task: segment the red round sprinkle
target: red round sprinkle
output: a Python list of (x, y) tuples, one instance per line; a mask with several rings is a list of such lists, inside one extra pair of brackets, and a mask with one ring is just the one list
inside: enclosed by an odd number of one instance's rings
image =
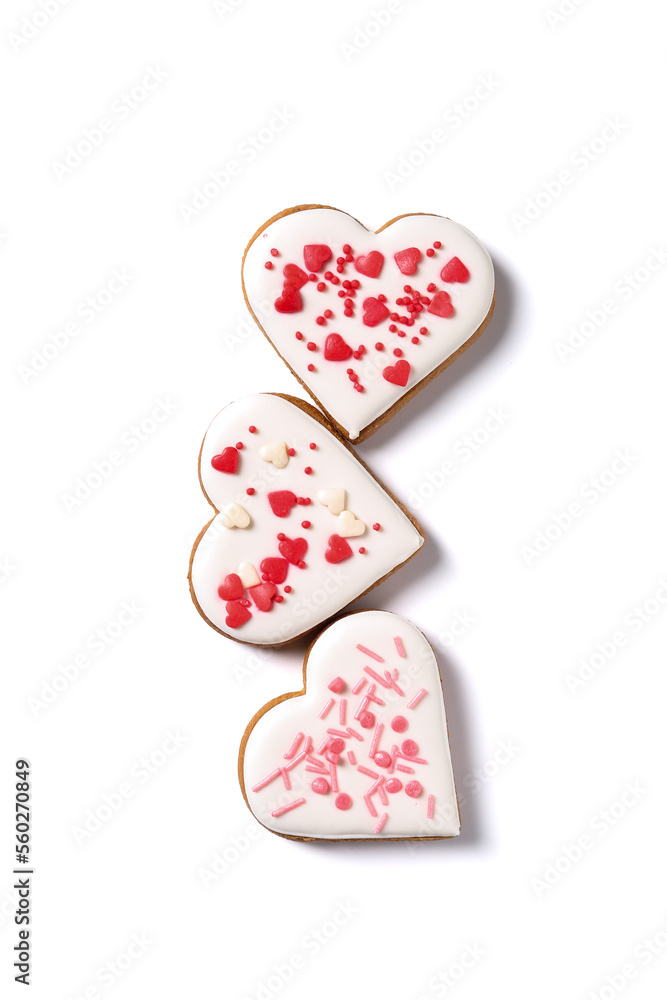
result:
[(356, 292), (354, 288), (350, 288), (349, 290), (348, 288), (348, 295), (352, 298), (356, 297)]
[(408, 721), (403, 715), (398, 715), (393, 718), (391, 722), (391, 726), (392, 730), (398, 733), (403, 733), (408, 727)]
[(280, 542), (281, 541), (285, 540), (286, 536), (283, 532), (277, 534), (277, 538)]
[(380, 351), (384, 350), (384, 344), (381, 342), (377, 342), (375, 345), (375, 350)]
[(308, 447), (312, 450), (314, 450), (318, 447), (317, 446), (315, 442), (311, 442)]
[(349, 254), (353, 251), (350, 245), (346, 243), (347, 244), (344, 244), (342, 249), (344, 254)]
[(313, 273), (309, 273), (308, 278), (308, 280), (313, 282), (317, 281), (317, 275)]
[(427, 248), (426, 255), (429, 257), (433, 257), (435, 252), (433, 249), (429, 248), (428, 250)]
[(359, 392), (365, 392), (364, 388), (359, 382), (355, 382), (354, 385), (354, 389)]
[(341, 754), (345, 749), (346, 744), (343, 739), (332, 737), (334, 738), (330, 738), (327, 746), (328, 750), (335, 754)]
[(378, 531), (379, 531), (381, 527), (380, 523), (377, 522), (372, 525), (373, 530)]
[(313, 469), (309, 466), (307, 466), (306, 468), (305, 466), (304, 472), (307, 476), (308, 475), (312, 474)]
[(386, 751), (380, 751), (375, 754), (374, 759), (375, 764), (379, 767), (385, 768), (389, 766), (391, 762), (391, 757)]
[(312, 501), (311, 502), (311, 498), (307, 497), (306, 498), (302, 498), (303, 500), (303, 505), (310, 505)]
[(397, 348), (393, 350), (393, 352), (394, 356), (398, 357), (402, 357), (403, 353), (401, 349)]
[(332, 318), (333, 314), (332, 310), (328, 309), (324, 311), (324, 317), (328, 319)]
[(295, 338), (300, 341), (303, 340), (303, 334), (299, 331), (298, 330), (295, 334)]
[(333, 275), (331, 278), (331, 284), (336, 285), (340, 284), (340, 279), (337, 275)]
[(284, 599), (282, 595), (276, 595), (273, 600), (277, 603), (281, 603), (285, 600)]
[(290, 457), (294, 457), (296, 454), (296, 450), (293, 448), (289, 448), (287, 453)]
[(317, 350), (317, 345), (313, 342), (308, 342), (307, 345), (307, 349), (312, 352)]
[(360, 360), (362, 356), (361, 352), (359, 350), (355, 350), (354, 352), (353, 350), (353, 356), (356, 360)]
[(345, 268), (341, 265), (338, 265), (336, 269), (338, 273), (344, 273)]
[(311, 787), (314, 792), (318, 794), (324, 794), (328, 793), (329, 789), (329, 785), (326, 779), (322, 777), (316, 777), (312, 782)]
[(264, 266), (265, 266), (266, 269), (273, 269), (273, 262), (269, 261), (267, 261)]
[(433, 283), (432, 282), (428, 284), (427, 289), (428, 292), (432, 293), (436, 290), (437, 286)]
[(346, 253), (345, 260), (346, 262), (350, 262), (354, 259), (352, 255), (348, 253), (347, 255)]
[(246, 493), (250, 496), (254, 495), (255, 493), (255, 488), (251, 487), (249, 487), (246, 489)]
[(317, 290), (321, 292), (325, 290), (326, 286), (325, 282), (318, 282), (317, 286)]
[(311, 523), (309, 520), (305, 520), (301, 522), (301, 527), (305, 529), (309, 529), (311, 527)]
[(242, 450), (244, 446), (243, 443), (244, 442), (237, 442), (236, 445), (237, 450)]
[(352, 799), (350, 795), (346, 793), (340, 793), (336, 796), (335, 803), (336, 807), (341, 810), (346, 810), (350, 808), (352, 804)]
[(271, 256), (275, 257), (279, 255), (279, 251), (275, 248), (272, 248), (270, 251)]
[(389, 331), (393, 333), (397, 332), (397, 328), (395, 324), (391, 323), (389, 327)]
[(312, 364), (307, 365), (308, 371), (313, 372), (316, 370), (314, 365)]
[(412, 288), (411, 286), (406, 284), (406, 285), (403, 286), (403, 291), (407, 293), (411, 293), (412, 292)]
[(436, 249), (440, 249), (442, 245), (441, 241), (436, 241), (433, 243), (433, 247)]
[(353, 289), (357, 289), (360, 287), (360, 283), (358, 279), (353, 279), (351, 282), (351, 286)]
[(255, 425), (250, 425), (248, 429), (249, 433), (253, 434), (256, 433), (257, 429)]
[(268, 582), (269, 580), (269, 575), (267, 574), (262, 574), (261, 578), (264, 582)]
[(329, 270), (324, 273), (324, 277), (325, 279), (330, 281), (333, 277), (333, 273)]
[(318, 316), (316, 319), (316, 323), (319, 325), (323, 325), (325, 324), (325, 320), (324, 316)]
[(361, 546), (358, 550), (360, 554), (365, 554), (366, 551), (365, 547)]
[(346, 292), (342, 289), (338, 291), (338, 297), (345, 298), (346, 296)]
[(386, 781), (384, 788), (391, 794), (399, 792), (403, 786), (401, 781), (397, 778), (392, 777)]
[(347, 296), (344, 300), (344, 305), (349, 308), (353, 307), (354, 304), (352, 299), (348, 297)]
[(289, 585), (285, 585), (284, 588), (283, 587), (285, 593), (291, 593), (292, 589), (293, 588)]
[(420, 782), (415, 780), (411, 780), (405, 787), (406, 794), (410, 797), (416, 798), (420, 796), (422, 792), (422, 786)]
[(420, 343), (420, 341), (418, 337), (413, 337), (412, 339), (411, 337), (411, 342), (416, 345)]
[(348, 317), (352, 317), (354, 314), (353, 309), (352, 309), (348, 307), (344, 309), (344, 316)]
[(425, 335), (428, 333), (428, 329), (425, 327), (420, 327), (419, 332), (421, 333), (419, 334)]
[(375, 715), (369, 711), (365, 711), (360, 714), (359, 720), (360, 726), (365, 729), (371, 729), (375, 724)]
[(403, 330), (399, 331), (398, 330), (398, 334), (399, 338), (404, 338), (406, 335), (405, 331), (401, 331)]
[(383, 294), (379, 294), (377, 297), (379, 302), (383, 302), (383, 303), (387, 301), (387, 296)]
[(408, 739), (403, 741), (401, 745), (401, 751), (405, 756), (409, 757), (413, 757), (417, 755), (419, 749), (417, 744), (414, 740)]
[(354, 372), (352, 368), (345, 369), (347, 374), (350, 375), (354, 374)]
[(306, 564), (305, 561), (301, 560), (297, 565), (299, 569), (304, 569), (306, 568)]

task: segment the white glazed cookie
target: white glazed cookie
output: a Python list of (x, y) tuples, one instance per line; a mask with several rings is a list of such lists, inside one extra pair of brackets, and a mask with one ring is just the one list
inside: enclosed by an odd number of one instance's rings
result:
[(252, 720), (244, 736), (239, 756), (239, 774), (244, 796), (256, 819), (271, 831), (291, 838), (313, 840), (441, 839), (458, 836), (460, 825), (440, 676), (433, 650), (421, 632), (407, 620), (388, 612), (373, 609), (341, 617), (318, 636), (308, 652), (304, 666), (304, 690), (269, 702)]
[(419, 550), (425, 539), (416, 521), (403, 510), (308, 403), (275, 394), (256, 394), (232, 402), (216, 416), (206, 434), (199, 459), (202, 488), (217, 514), (198, 537), (192, 554), (189, 578), (194, 603), (209, 624), (231, 638), (257, 645), (279, 645), (291, 641), (327, 620), (394, 571)]
[(254, 235), (244, 255), (242, 274), (246, 304), (276, 350), (341, 433), (353, 443), (368, 437), (419, 389), (448, 365), (482, 332), (492, 313), (494, 301), (494, 270), (489, 254), (469, 230), (448, 219), (433, 215), (414, 214), (397, 217), (374, 234), (345, 212), (322, 206), (298, 206), (273, 217)]

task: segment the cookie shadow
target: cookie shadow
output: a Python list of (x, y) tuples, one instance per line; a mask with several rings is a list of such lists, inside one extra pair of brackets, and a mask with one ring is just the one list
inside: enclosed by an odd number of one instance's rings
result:
[(427, 579), (431, 585), (441, 582), (432, 574), (439, 573), (445, 575), (447, 570), (448, 558), (446, 551), (439, 542), (428, 536), (423, 546), (405, 565), (394, 571), (378, 585), (351, 605), (351, 610), (375, 609), (394, 610), (397, 614), (401, 614), (401, 599), (413, 580), (421, 584)]
[[(418, 421), (430, 411), (431, 416), (436, 410), (438, 400), (450, 392), (452, 388), (468, 379), (473, 370), (489, 362), (501, 344), (506, 342), (513, 326), (518, 298), (517, 289), (512, 275), (505, 263), (492, 254), (494, 266), (496, 286), (494, 311), (488, 326), (477, 340), (445, 370), (421, 389), (400, 411), (401, 434), (408, 430), (414, 421)], [(377, 449), (384, 449), (391, 446), (394, 433), (393, 424), (397, 418), (387, 420), (366, 442), (357, 446), (361, 455), (373, 467), (373, 452)]]

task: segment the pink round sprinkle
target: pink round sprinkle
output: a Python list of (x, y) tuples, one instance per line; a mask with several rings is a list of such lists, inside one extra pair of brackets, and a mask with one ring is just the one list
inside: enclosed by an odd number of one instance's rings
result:
[[(335, 804), (337, 808), (342, 810), (346, 810), (350, 808), (352, 804), (352, 799), (350, 795), (344, 792), (338, 794), (335, 800)], [(421, 785), (420, 788), (421, 791)]]
[(328, 745), (328, 750), (335, 754), (341, 754), (345, 749), (345, 741), (340, 738), (334, 737), (329, 740)]
[(359, 722), (362, 728), (369, 729), (373, 727), (375, 723), (375, 717), (373, 713), (369, 711), (365, 711), (361, 713), (359, 718)]
[(401, 745), (401, 750), (403, 754), (407, 757), (415, 757), (417, 754), (419, 749), (417, 744), (414, 740), (408, 739), (403, 741)]
[(420, 782), (415, 780), (412, 780), (406, 784), (405, 789), (406, 794), (410, 797), (415, 798), (419, 797), (422, 792), (422, 786)]
[(395, 793), (400, 791), (403, 786), (401, 781), (397, 778), (391, 778), (386, 781), (384, 788), (390, 793)]
[(327, 750), (325, 753), (326, 760), (333, 764), (338, 764), (341, 755), (330, 750)]
[(279, 251), (275, 248), (272, 248), (270, 251), (271, 256), (275, 257), (279, 255)]
[(324, 794), (328, 793), (329, 789), (329, 785), (327, 781), (324, 777), (316, 777), (312, 782), (311, 787), (314, 792), (318, 794)]
[(391, 757), (387, 752), (383, 751), (378, 751), (374, 757), (374, 761), (377, 766), (384, 768), (389, 766), (391, 762)]
[(392, 719), (391, 726), (392, 730), (398, 733), (403, 733), (408, 727), (408, 721), (404, 716), (398, 715)]

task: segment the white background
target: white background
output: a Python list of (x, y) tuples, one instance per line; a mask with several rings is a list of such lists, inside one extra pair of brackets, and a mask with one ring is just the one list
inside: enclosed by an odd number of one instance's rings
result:
[[(548, 2), (403, 3), (380, 30), (371, 19), (388, 4), (239, 1), (234, 4), (73, 0), (46, 19), (34, 0), (7, 0), (3, 7), (1, 215), (3, 471), (0, 606), (4, 623), (0, 976), (12, 980), (13, 761), (26, 755), (33, 767), (33, 997), (259, 997), (516, 998), (658, 997), (666, 979), (664, 642), (666, 611), (664, 319), (665, 263), (651, 253), (667, 239), (664, 197), (664, 30), (650, 1), (585, 0), (557, 21)], [(245, 315), (239, 261), (248, 238), (271, 214), (304, 201), (336, 205), (375, 228), (404, 211), (443, 213), (471, 228), (490, 249), (497, 268), (497, 313), (481, 340), (358, 451), (400, 497), (432, 492), (417, 511), (430, 539), (420, 556), (363, 602), (410, 616), (439, 649), (464, 826), (459, 840), (432, 844), (313, 845), (292, 843), (257, 831), (236, 784), (236, 752), (246, 721), (270, 697), (298, 686), (303, 647), (269, 654), (227, 641), (204, 624), (189, 601), (186, 572), (191, 543), (210, 513), (197, 481), (196, 454), (209, 420), (231, 397), (258, 390), (299, 391), (293, 378)], [(69, 513), (63, 497), (118, 448), (124, 462)], [(182, 207), (232, 158), (243, 168), (193, 216)], [(132, 796), (83, 843), (76, 829), (126, 782)], [(64, 171), (56, 165), (106, 116), (114, 128), (80, 163)], [(79, 303), (102, 292), (116, 268), (132, 279), (89, 324)], [(97, 628), (111, 629), (125, 601), (142, 610), (101, 655), (88, 645)], [(250, 161), (240, 148), (269, 123), (276, 107), (294, 119)], [(136, 448), (133, 429), (165, 398), (177, 408)], [(151, 68), (167, 75), (128, 115), (119, 105)], [(414, 152), (439, 127), (447, 136), (428, 156)], [(79, 333), (58, 350), (46, 346), (73, 321)], [(458, 470), (435, 489), (428, 482), (449, 458)], [(420, 162), (404, 180), (391, 180), (402, 156)], [(159, 748), (175, 730), (188, 739), (168, 757)], [(64, 681), (63, 668), (85, 652), (90, 664)], [(494, 433), (483, 430), (490, 409), (507, 414)], [(598, 651), (585, 684), (567, 682)], [(589, 320), (568, 355), (557, 348)], [(494, 82), (486, 100), (474, 96), (481, 77)], [(463, 436), (485, 443), (466, 461)], [(315, 955), (311, 928), (331, 935)], [(162, 763), (144, 783), (142, 759)], [(578, 502), (580, 513), (569, 526), (562, 513)], [(560, 190), (554, 180), (565, 169), (572, 181)], [(617, 449), (630, 456), (610, 473)]]

